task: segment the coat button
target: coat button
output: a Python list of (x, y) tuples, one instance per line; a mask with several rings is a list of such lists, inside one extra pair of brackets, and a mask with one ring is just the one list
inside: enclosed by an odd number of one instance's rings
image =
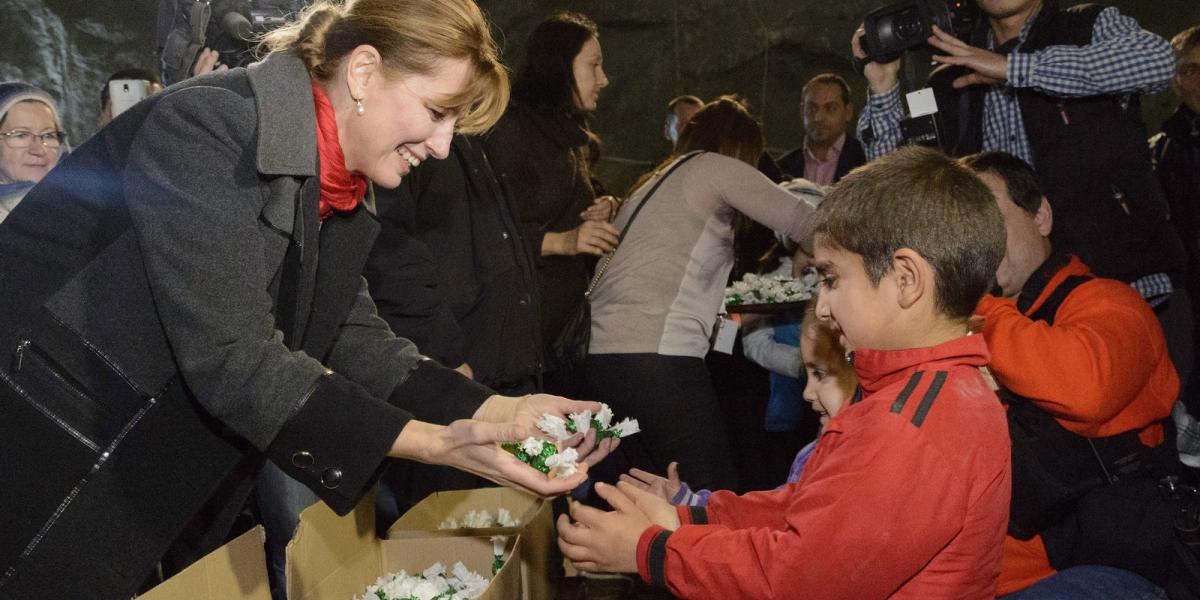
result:
[(334, 489), (339, 486), (342, 478), (342, 470), (334, 468), (329, 468), (324, 471), (321, 476), (321, 482), (327, 489)]
[(306, 469), (310, 467), (314, 464), (314, 457), (307, 451), (295, 452), (291, 458), (292, 465), (302, 469)]
[(506, 232), (502, 232), (502, 237), (504, 240), (508, 240), (510, 237), (509, 233), (505, 231)]

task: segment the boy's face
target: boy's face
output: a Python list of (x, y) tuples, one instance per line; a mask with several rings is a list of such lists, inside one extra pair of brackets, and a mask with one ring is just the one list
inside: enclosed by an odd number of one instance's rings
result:
[(893, 349), (888, 341), (892, 322), (898, 310), (896, 287), (892, 279), (885, 274), (877, 286), (872, 284), (866, 270), (862, 256), (844, 249), (832, 247), (822, 236), (818, 236), (814, 248), (814, 264), (821, 275), (821, 286), (816, 311), (818, 318), (829, 321), (842, 333), (850, 346), (856, 348)]

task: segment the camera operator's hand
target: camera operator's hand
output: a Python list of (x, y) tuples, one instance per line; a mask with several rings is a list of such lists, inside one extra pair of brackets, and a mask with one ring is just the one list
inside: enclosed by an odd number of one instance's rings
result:
[(943, 31), (935, 25), (933, 29), (934, 35), (928, 39), (928, 43), (946, 54), (936, 54), (931, 58), (938, 63), (965, 67), (975, 72), (957, 78), (953, 83), (953, 88), (962, 88), (973, 85), (989, 85), (1007, 82), (1008, 60), (1007, 56), (972, 46)]
[(221, 54), (214, 49), (204, 48), (199, 55), (192, 69), (191, 76), (197, 76), (216, 71), (223, 71), (228, 70), (228, 65), (218, 63)]
[[(898, 74), (902, 58), (891, 62), (883, 64), (872, 61), (865, 62), (864, 74), (873, 95), (880, 95), (889, 91), (898, 84)], [(854, 57), (859, 60), (866, 60), (867, 56), (862, 44), (862, 39), (865, 35), (865, 28), (861, 24), (852, 36), (852, 52)]]

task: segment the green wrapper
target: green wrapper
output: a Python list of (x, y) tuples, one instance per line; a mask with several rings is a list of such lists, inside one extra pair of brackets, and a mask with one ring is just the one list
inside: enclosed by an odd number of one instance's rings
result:
[(550, 473), (550, 468), (545, 465), (546, 459), (557, 453), (557, 447), (553, 443), (546, 441), (542, 441), (542, 449), (541, 453), (535, 456), (531, 456), (522, 450), (520, 443), (513, 442), (501, 444), (502, 449), (512, 454), (519, 460), (546, 474)]
[[(596, 431), (595, 443), (598, 444), (606, 438), (619, 438), (620, 436), (616, 429), (611, 427), (605, 430), (598, 419), (593, 418), (591, 421), (591, 428)], [(564, 428), (573, 433), (577, 433), (578, 429), (573, 421), (568, 420)]]

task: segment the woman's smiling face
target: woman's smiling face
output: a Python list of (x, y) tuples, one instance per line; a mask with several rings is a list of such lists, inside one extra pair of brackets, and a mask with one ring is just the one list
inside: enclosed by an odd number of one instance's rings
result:
[(395, 188), (411, 170), (429, 158), (441, 159), (447, 156), (458, 116), (454, 111), (440, 103), (455, 96), (465, 88), (472, 74), (471, 63), (465, 58), (440, 60), (429, 74), (410, 74), (381, 77), (378, 70), (362, 84), (359, 91), (363, 107), (362, 113), (339, 115), (339, 135), (347, 167), (351, 172), (363, 175), (382, 188)]

